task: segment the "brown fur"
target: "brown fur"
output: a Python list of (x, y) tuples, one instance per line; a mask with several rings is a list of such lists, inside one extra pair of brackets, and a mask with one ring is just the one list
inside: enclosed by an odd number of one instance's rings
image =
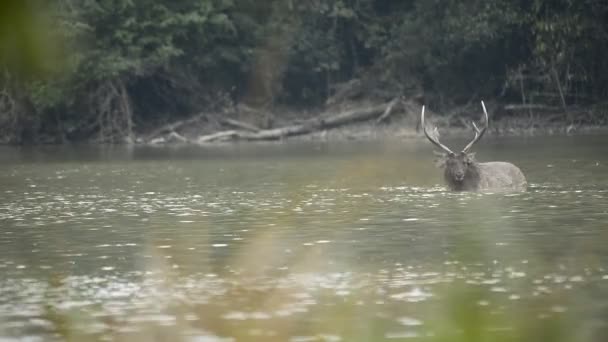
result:
[(473, 153), (469, 153), (470, 149), (480, 140), (488, 128), (489, 118), (484, 102), (481, 100), (485, 122), (485, 126), (480, 130), (473, 121), (472, 125), (475, 135), (473, 139), (458, 153), (454, 153), (451, 149), (440, 142), (438, 136), (437, 128), (435, 128), (434, 134), (429, 133), (425, 124), (425, 115), (424, 117), (425, 106), (422, 106), (421, 113), (421, 124), (426, 138), (437, 147), (441, 148), (445, 153), (439, 164), (444, 168), (444, 178), (450, 190), (455, 191), (525, 191), (527, 188), (526, 178), (518, 167), (508, 162), (494, 162), (478, 163), (475, 159)]
[(508, 162), (492, 162), (480, 163), (476, 161), (473, 154), (462, 152), (457, 153), (445, 154), (442, 164), (444, 171), (444, 178), (449, 189), (453, 191), (525, 191), (527, 187), (527, 182), (524, 175), (518, 167)]

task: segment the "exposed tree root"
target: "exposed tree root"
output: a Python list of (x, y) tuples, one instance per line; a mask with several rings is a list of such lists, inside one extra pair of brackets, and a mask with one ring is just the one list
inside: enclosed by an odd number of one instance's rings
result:
[(30, 144), (39, 142), (40, 117), (37, 114), (25, 90), (22, 82), (15, 76), (10, 74), (8, 70), (4, 69), (0, 75), (0, 137), (4, 139), (3, 143)]
[(132, 110), (129, 95), (123, 80), (107, 80), (97, 87), (88, 100), (90, 107), (93, 108), (93, 112), (95, 119), (93, 126), (97, 129), (98, 135), (98, 141), (104, 143), (109, 143), (132, 142), (133, 130)]

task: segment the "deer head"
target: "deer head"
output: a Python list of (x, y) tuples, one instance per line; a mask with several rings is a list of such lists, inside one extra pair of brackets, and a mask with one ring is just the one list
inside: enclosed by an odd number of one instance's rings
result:
[(474, 145), (481, 139), (488, 127), (488, 115), (483, 100), (481, 103), (485, 118), (485, 126), (480, 130), (474, 122), (472, 124), (475, 134), (474, 138), (459, 152), (455, 153), (439, 141), (438, 136), (438, 131), (436, 127), (434, 128), (433, 135), (429, 133), (425, 124), (425, 106), (422, 107), (421, 118), (421, 123), (425, 135), (429, 141), (444, 151), (444, 159), (442, 164), (445, 169), (445, 177), (447, 181), (453, 184), (463, 183), (467, 179), (473, 180), (477, 175), (477, 167), (474, 154), (469, 152)]

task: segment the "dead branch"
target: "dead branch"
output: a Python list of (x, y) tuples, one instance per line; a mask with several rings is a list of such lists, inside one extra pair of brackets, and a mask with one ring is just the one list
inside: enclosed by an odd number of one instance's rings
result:
[(185, 137), (173, 131), (167, 137), (167, 142), (190, 143), (189, 142), (191, 141)]
[(377, 118), (376, 123), (377, 124), (378, 124), (385, 120), (392, 114), (394, 105), (398, 103), (401, 99), (402, 98), (396, 97), (391, 101), (382, 115)]
[[(143, 139), (149, 143), (154, 144), (169, 142), (171, 140), (187, 143), (191, 141), (176, 132), (178, 130), (183, 127), (196, 123), (204, 119), (216, 119), (218, 123), (238, 128), (246, 131), (259, 132), (259, 128), (253, 125), (238, 120), (227, 118), (219, 118), (215, 116), (211, 117), (208, 113), (200, 113), (190, 118), (171, 123), (163, 126), (155, 130)], [(219, 133), (227, 133), (225, 134), (220, 134), (216, 133), (208, 135), (207, 138), (202, 139), (197, 139), (197, 143), (204, 143), (209, 142), (205, 139), (212, 139), (209, 141), (228, 139), (232, 134), (233, 130)], [(172, 139), (170, 138), (176, 138), (178, 136), (182, 138)], [(161, 137), (166, 134), (168, 136)]]
[(362, 93), (364, 84), (360, 79), (354, 79), (347, 82), (340, 84), (335, 85), (334, 88), (335, 90), (333, 96), (329, 97), (326, 101), (326, 106), (332, 106), (338, 103), (344, 102), (347, 99), (351, 99), (356, 97)]
[(123, 81), (118, 81), (118, 88), (120, 105), (123, 115), (122, 121), (126, 124), (126, 132), (123, 132), (123, 137), (127, 138), (130, 143), (132, 141), (133, 133), (133, 117), (130, 98), (127, 90), (125, 85)]
[(219, 122), (225, 125), (249, 131), (256, 132), (260, 131), (260, 128), (252, 124), (237, 120), (228, 118), (221, 118), (220, 117)]
[(559, 94), (562, 106), (562, 109), (565, 111), (563, 112), (567, 111), (567, 107), (565, 98), (560, 81), (558, 73), (555, 67), (556, 66), (552, 66), (551, 71), (552, 71), (552, 75), (554, 79), (555, 84)]
[(238, 135), (238, 131), (232, 130), (228, 131), (224, 131), (218, 132), (211, 134), (202, 136), (198, 138), (195, 142), (201, 144), (218, 141), (224, 141), (233, 139)]
[(539, 104), (512, 104), (508, 105), (504, 105), (503, 109), (509, 111), (531, 110), (540, 110), (551, 111), (560, 110), (560, 108), (555, 106), (551, 106)]
[(394, 101), (379, 105), (374, 105), (362, 108), (347, 111), (333, 115), (327, 116), (322, 116), (304, 121), (304, 122), (279, 128), (262, 130), (255, 132), (232, 130), (219, 132), (199, 137), (195, 142), (201, 144), (218, 141), (239, 140), (253, 141), (268, 140), (277, 140), (291, 136), (307, 134), (319, 130), (333, 128), (355, 122), (372, 119), (385, 112), (387, 108)]
[(150, 141), (156, 138), (161, 135), (169, 132), (173, 132), (177, 130), (182, 127), (198, 122), (208, 114), (205, 113), (200, 113), (186, 120), (181, 120), (176, 122), (165, 125), (155, 130), (151, 133), (146, 136), (145, 141)]

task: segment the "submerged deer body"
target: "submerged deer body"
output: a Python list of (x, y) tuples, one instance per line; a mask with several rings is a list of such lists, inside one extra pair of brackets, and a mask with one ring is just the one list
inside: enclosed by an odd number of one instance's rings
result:
[(442, 149), (445, 153), (441, 164), (444, 169), (444, 178), (449, 189), (453, 191), (525, 191), (527, 187), (527, 181), (521, 170), (516, 166), (507, 162), (488, 162), (482, 163), (475, 161), (474, 154), (469, 152), (473, 145), (481, 139), (488, 127), (488, 115), (484, 104), (482, 100), (482, 105), (485, 118), (485, 126), (481, 131), (473, 122), (473, 127), (475, 131), (475, 136), (471, 142), (460, 152), (456, 153), (452, 152), (449, 148), (441, 143), (436, 136), (431, 136), (428, 132), (424, 120), (424, 106), (422, 107), (421, 120), (421, 124), (426, 137), (436, 146)]

